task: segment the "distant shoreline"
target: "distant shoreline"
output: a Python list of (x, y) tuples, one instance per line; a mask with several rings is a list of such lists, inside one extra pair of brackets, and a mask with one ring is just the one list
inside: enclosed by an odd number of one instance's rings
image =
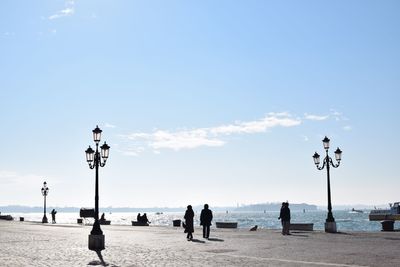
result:
[[(216, 212), (267, 212), (279, 211), (280, 209), (281, 203), (264, 203), (260, 204), (255, 204), (236, 206), (238, 207), (230, 206), (221, 207), (217, 206), (211, 208)], [(100, 210), (104, 212), (184, 212), (186, 208), (184, 207), (149, 207), (145, 208), (141, 207), (100, 207)], [(0, 212), (3, 214), (12, 212), (13, 213), (19, 213), (17, 212), (28, 213), (43, 212), (43, 207), (20, 205), (8, 205), (4, 206), (0, 206)], [(290, 205), (291, 211), (311, 211), (326, 210), (326, 206), (319, 206), (311, 204), (301, 203), (300, 204), (292, 203)], [(353, 208), (361, 210), (370, 210), (375, 208), (387, 208), (389, 205), (341, 205), (333, 206), (333, 210), (350, 210)], [(59, 207), (50, 205), (46, 208), (50, 210), (53, 208), (60, 212), (79, 212), (80, 207)], [(197, 205), (192, 207), (195, 210), (200, 210), (204, 207), (201, 205)]]

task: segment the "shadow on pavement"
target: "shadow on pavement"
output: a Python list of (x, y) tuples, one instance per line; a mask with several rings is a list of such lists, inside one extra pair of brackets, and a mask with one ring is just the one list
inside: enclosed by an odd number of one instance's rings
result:
[(224, 240), (223, 239), (213, 238), (208, 238), (209, 241), (215, 241), (220, 242), (224, 242)]
[(298, 237), (310, 237), (308, 235), (300, 233), (290, 233), (290, 235)]
[(99, 260), (99, 261), (97, 260), (89, 262), (88, 265), (95, 266), (99, 265), (104, 266), (109, 266), (109, 264), (105, 263), (105, 262), (101, 253), (101, 251), (96, 251), (97, 256), (98, 254)]
[(198, 239), (193, 239), (190, 241), (198, 243), (204, 243), (206, 242)]

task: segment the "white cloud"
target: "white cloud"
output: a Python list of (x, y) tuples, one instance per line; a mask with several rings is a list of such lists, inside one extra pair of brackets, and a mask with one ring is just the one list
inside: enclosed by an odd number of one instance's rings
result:
[(105, 123), (104, 126), (106, 128), (116, 128), (116, 126), (108, 123)]
[(335, 119), (337, 121), (348, 121), (349, 119), (343, 115), (344, 114), (333, 109), (331, 109), (331, 114)]
[(18, 185), (37, 184), (39, 187), (43, 182), (43, 177), (38, 175), (32, 174), (20, 174), (16, 172), (12, 171), (0, 170), (0, 180), (1, 180), (3, 184), (8, 185), (14, 184)]
[(209, 133), (204, 129), (194, 129), (196, 130), (185, 131), (181, 131), (173, 133), (166, 131), (158, 131), (152, 134), (152, 139), (149, 144), (149, 145), (156, 150), (163, 148), (167, 148), (172, 149), (176, 151), (182, 149), (191, 149), (203, 146), (215, 147), (224, 145), (225, 143), (224, 141), (209, 137)]
[(52, 20), (56, 19), (73, 15), (75, 12), (75, 1), (69, 0), (67, 1), (65, 1), (65, 8), (48, 17), (49, 20)]
[(291, 118), (288, 114), (278, 113), (280, 114), (274, 114), (270, 113), (270, 114), (259, 120), (246, 122), (235, 122), (234, 124), (218, 126), (219, 127), (210, 128), (210, 133), (217, 135), (222, 134), (226, 135), (235, 134), (244, 134), (259, 133), (266, 132), (268, 129), (279, 126), (286, 127), (290, 127), (295, 126), (300, 124), (301, 122), (300, 120)]
[(320, 121), (327, 120), (329, 117), (329, 115), (321, 115), (323, 116), (319, 115), (309, 114), (305, 113), (304, 115), (305, 119), (315, 121)]
[(343, 127), (343, 130), (347, 131), (351, 131), (352, 129), (353, 128), (349, 125), (347, 125)]
[[(143, 145), (153, 150), (154, 153), (160, 153), (160, 149), (171, 149), (176, 151), (184, 149), (192, 149), (200, 147), (220, 147), (228, 143), (223, 138), (228, 135), (241, 134), (248, 134), (263, 133), (274, 127), (292, 127), (301, 124), (301, 120), (293, 118), (289, 113), (270, 113), (263, 118), (258, 120), (243, 122), (238, 121), (232, 124), (221, 125), (216, 127), (178, 130), (179, 131), (159, 130), (155, 130), (149, 133), (139, 132), (119, 136), (133, 143)], [(123, 154), (130, 155), (137, 155), (143, 151), (136, 151), (128, 150)]]

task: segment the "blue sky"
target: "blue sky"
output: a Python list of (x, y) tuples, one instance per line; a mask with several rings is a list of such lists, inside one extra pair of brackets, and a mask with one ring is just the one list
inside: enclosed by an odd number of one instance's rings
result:
[(100, 205), (141, 207), (198, 205), (206, 202), (213, 206), (283, 201), (326, 205), (326, 173), (315, 168), (311, 157), (315, 151), (323, 153), (321, 140), (326, 134), (331, 138), (332, 148), (340, 147), (343, 151), (343, 164), (332, 172), (332, 204), (379, 204), (397, 201), (400, 184), (396, 159), (398, 151), (400, 76), (400, 25), (398, 1), (130, 1), (71, 1), (53, 0), (36, 3), (29, 1), (2, 1), (0, 12), (0, 111), (2, 158), (0, 165), (1, 204), (42, 205), (41, 186), (45, 179), (50, 187), (49, 204), (60, 206), (92, 206), (94, 198), (94, 172), (86, 166), (84, 150), (92, 144), (91, 130), (98, 124), (103, 130), (103, 139), (111, 146), (110, 157), (105, 168), (100, 169)]

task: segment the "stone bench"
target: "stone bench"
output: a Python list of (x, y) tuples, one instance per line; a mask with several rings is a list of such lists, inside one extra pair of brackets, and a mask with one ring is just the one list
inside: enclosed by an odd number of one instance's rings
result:
[(313, 223), (291, 223), (289, 229), (292, 230), (309, 231), (313, 231)]

